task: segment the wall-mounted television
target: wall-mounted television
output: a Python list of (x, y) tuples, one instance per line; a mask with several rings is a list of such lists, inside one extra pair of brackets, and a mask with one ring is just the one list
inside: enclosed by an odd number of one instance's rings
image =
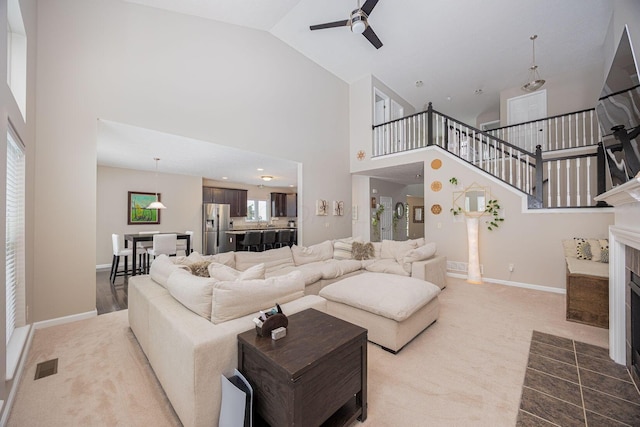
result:
[(637, 65), (628, 32), (628, 28), (625, 28), (618, 46), (596, 107), (596, 113), (600, 126), (612, 187), (627, 181), (640, 173), (640, 84)]

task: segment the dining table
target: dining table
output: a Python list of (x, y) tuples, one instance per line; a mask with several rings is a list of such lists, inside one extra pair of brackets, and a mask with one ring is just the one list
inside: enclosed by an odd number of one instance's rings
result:
[(132, 242), (132, 275), (135, 276), (137, 271), (137, 254), (138, 242), (144, 242), (153, 241), (153, 236), (160, 234), (176, 234), (177, 239), (182, 239), (186, 240), (186, 253), (189, 254), (191, 250), (191, 243), (190, 234), (183, 232), (159, 232), (161, 233), (145, 234), (134, 233), (128, 234), (124, 234), (124, 247), (128, 249), (129, 242)]

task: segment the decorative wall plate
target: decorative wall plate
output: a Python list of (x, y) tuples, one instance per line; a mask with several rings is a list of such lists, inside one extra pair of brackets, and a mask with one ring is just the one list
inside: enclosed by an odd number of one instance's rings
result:
[(431, 208), (431, 212), (435, 215), (437, 215), (441, 213), (442, 212), (442, 208), (441, 205), (437, 204), (433, 204)]
[(434, 159), (431, 163), (431, 168), (435, 170), (439, 169), (442, 165), (442, 161), (439, 159)]
[(357, 159), (361, 161), (366, 157), (366, 155), (365, 151), (361, 150), (357, 152)]
[(431, 183), (431, 190), (435, 192), (437, 192), (441, 190), (442, 188), (442, 184), (441, 182), (436, 180)]

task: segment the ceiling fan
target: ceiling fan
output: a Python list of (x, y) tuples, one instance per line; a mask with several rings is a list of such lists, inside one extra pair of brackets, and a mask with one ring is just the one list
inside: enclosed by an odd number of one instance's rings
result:
[(358, 8), (352, 11), (349, 19), (322, 24), (310, 26), (310, 30), (315, 30), (346, 26), (350, 26), (352, 32), (362, 34), (377, 50), (384, 45), (382, 43), (368, 23), (368, 17), (379, 0), (366, 0), (363, 6), (360, 8), (360, 0), (358, 0)]

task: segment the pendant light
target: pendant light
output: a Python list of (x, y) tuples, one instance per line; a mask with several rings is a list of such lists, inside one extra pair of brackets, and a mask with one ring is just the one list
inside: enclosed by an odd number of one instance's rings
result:
[(147, 208), (148, 209), (166, 209), (166, 206), (159, 201), (157, 189), (158, 161), (161, 159), (157, 158), (154, 158), (155, 162), (156, 162), (155, 173), (155, 201), (150, 204)]
[(529, 79), (527, 83), (522, 86), (522, 90), (529, 92), (533, 92), (541, 88), (544, 84), (545, 80), (540, 78), (538, 71), (538, 67), (535, 63), (535, 41), (538, 36), (533, 34), (530, 38), (533, 47), (532, 64), (529, 69)]

